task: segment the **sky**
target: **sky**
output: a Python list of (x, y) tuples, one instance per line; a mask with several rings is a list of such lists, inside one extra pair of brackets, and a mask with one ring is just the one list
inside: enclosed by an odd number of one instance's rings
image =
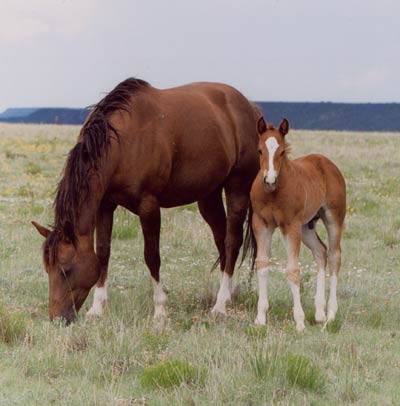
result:
[(144, 79), (157, 88), (166, 88), (196, 81), (211, 81), (227, 83), (236, 87), (252, 100), (279, 101), (392, 102), (400, 102), (400, 0), (135, 0), (0, 0), (0, 112), (9, 107), (83, 107), (93, 104), (125, 78), (134, 76)]

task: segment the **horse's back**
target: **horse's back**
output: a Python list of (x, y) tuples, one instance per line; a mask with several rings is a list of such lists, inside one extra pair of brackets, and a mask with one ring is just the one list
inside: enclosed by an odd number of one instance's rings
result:
[[(119, 173), (135, 173), (136, 190), (131, 193), (139, 193), (143, 187), (152, 187), (152, 193), (157, 195), (161, 205), (166, 207), (184, 204), (203, 198), (224, 184), (225, 180), (235, 172), (251, 183), (257, 172), (257, 153), (256, 112), (253, 105), (237, 90), (227, 85), (216, 83), (199, 82), (169, 89), (160, 90), (149, 86), (133, 97), (131, 121), (126, 124), (128, 139), (121, 162)], [(125, 181), (129, 182), (126, 174)]]

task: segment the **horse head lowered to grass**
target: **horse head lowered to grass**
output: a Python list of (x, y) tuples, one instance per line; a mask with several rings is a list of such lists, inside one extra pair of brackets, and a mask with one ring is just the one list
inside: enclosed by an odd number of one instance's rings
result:
[[(161, 216), (159, 208), (183, 205), (197, 201), (200, 213), (211, 228), (218, 251), (222, 276), (214, 312), (225, 313), (225, 307), (231, 296), (231, 280), (243, 238), (243, 226), (247, 214), (250, 210), (249, 195), (252, 182), (258, 171), (256, 123), (260, 113), (241, 93), (229, 86), (216, 83), (197, 83), (170, 89), (160, 90), (139, 79), (128, 79), (121, 83), (95, 106), (81, 130), (76, 144), (69, 153), (63, 174), (58, 186), (54, 204), (55, 212), (54, 226), (50, 229), (33, 222), (40, 234), (44, 236), (43, 257), (49, 280), (49, 318), (60, 316), (72, 322), (95, 283), (94, 302), (88, 314), (101, 315), (107, 298), (106, 285), (114, 210), (119, 204), (139, 216), (144, 238), (144, 258), (153, 278), (154, 317), (162, 319), (166, 317), (166, 295), (160, 279), (160, 265), (159, 244)], [(223, 190), (226, 196), (226, 213), (222, 198)], [(96, 250), (94, 245), (96, 231)]]

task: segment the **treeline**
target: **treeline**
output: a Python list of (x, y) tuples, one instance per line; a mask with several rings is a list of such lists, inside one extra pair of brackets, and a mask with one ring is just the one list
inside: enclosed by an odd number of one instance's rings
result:
[[(267, 121), (278, 125), (283, 116), (290, 121), (292, 128), (299, 129), (322, 130), (372, 131), (400, 131), (400, 103), (372, 104), (323, 103), (289, 102), (257, 102)], [(82, 125), (90, 111), (89, 109), (53, 108), (39, 108), (37, 109), (10, 109), (0, 115), (0, 121), (32, 123), (44, 123), (75, 124)]]

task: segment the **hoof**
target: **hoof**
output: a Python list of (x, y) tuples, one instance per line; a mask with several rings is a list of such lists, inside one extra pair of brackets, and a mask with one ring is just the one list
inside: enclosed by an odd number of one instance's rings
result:
[(211, 311), (211, 314), (214, 316), (222, 316), (226, 317), (227, 315), (226, 308), (223, 308), (219, 306), (215, 305)]
[(162, 331), (166, 329), (169, 325), (169, 319), (167, 316), (163, 316), (159, 315), (160, 316), (153, 317), (153, 326), (156, 331)]
[(332, 311), (328, 311), (327, 323), (328, 322), (330, 322), (334, 320), (336, 315), (336, 313)]
[(315, 322), (319, 324), (322, 324), (326, 322), (326, 316), (324, 311), (319, 311), (315, 313)]
[(257, 316), (254, 322), (255, 325), (260, 326), (266, 325), (266, 317), (262, 318), (258, 316)]
[(86, 317), (101, 317), (103, 314), (103, 309), (96, 308), (92, 306), (87, 312), (86, 315)]
[(296, 328), (298, 332), (300, 332), (304, 331), (305, 327), (304, 321), (300, 321), (296, 323)]

